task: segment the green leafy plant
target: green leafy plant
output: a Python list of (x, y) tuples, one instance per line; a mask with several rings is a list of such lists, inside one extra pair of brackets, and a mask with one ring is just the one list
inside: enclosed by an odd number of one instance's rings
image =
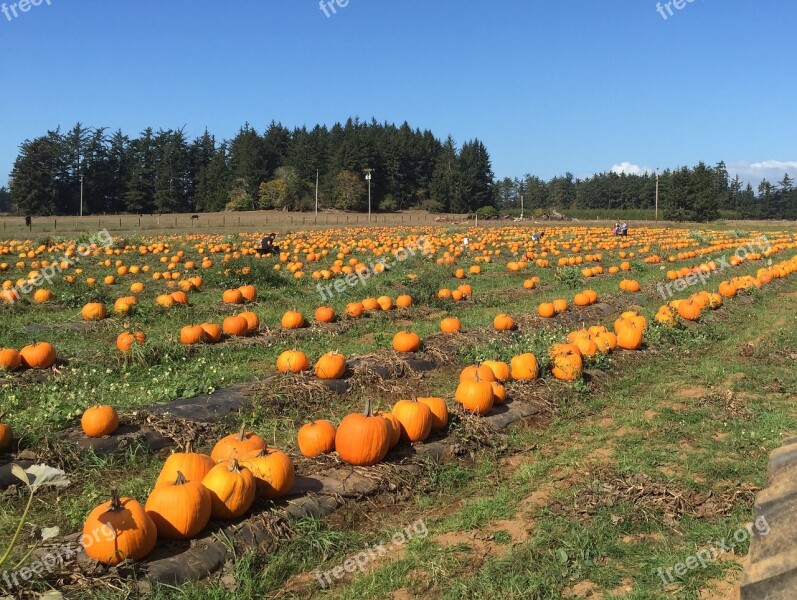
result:
[[(62, 487), (67, 487), (70, 483), (63, 471), (44, 465), (33, 465), (26, 470), (16, 464), (12, 464), (12, 474), (22, 481), (28, 489), (29, 497), (23, 513), (20, 518), (14, 535), (4, 553), (0, 558), (0, 566), (7, 562), (18, 540), (33, 502), (34, 495), (40, 488), (45, 486)], [(42, 540), (50, 539), (58, 535), (60, 530), (56, 527), (42, 529)], [(34, 549), (32, 549), (20, 559), (13, 568), (18, 569), (30, 555)]]

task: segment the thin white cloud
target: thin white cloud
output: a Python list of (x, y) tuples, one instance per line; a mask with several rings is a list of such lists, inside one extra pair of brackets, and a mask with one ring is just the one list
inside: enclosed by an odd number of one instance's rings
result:
[(729, 173), (732, 178), (738, 175), (745, 183), (749, 182), (754, 188), (765, 178), (772, 183), (777, 183), (783, 179), (784, 174), (788, 173), (791, 177), (797, 177), (797, 161), (766, 160), (758, 162), (738, 161), (728, 163), (727, 166)]
[(655, 169), (649, 167), (645, 167), (626, 161), (612, 166), (611, 171), (612, 172), (619, 175), (623, 174), (634, 175), (642, 175), (646, 173), (651, 173), (655, 171)]

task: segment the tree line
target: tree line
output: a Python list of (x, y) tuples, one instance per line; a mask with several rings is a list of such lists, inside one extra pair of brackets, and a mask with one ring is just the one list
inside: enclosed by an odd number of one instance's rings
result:
[(78, 124), (64, 134), (58, 129), (22, 144), (10, 177), (10, 208), (14, 213), (37, 215), (78, 214), (83, 183), (83, 214), (112, 213), (160, 213), (266, 209), (313, 210), (318, 189), (319, 207), (363, 212), (368, 206), (367, 170), (371, 170), (371, 201), (373, 210), (392, 211), (420, 206), (443, 212), (466, 213), (494, 203), (494, 176), (487, 150), (477, 138), (458, 147), (452, 139), (440, 140), (427, 130), (412, 129), (406, 122), (400, 126), (350, 119), (344, 124), (289, 129), (273, 121), (262, 134), (246, 123), (233, 139), (219, 141), (207, 131), (191, 141), (183, 130), (144, 130), (135, 138), (103, 128), (91, 128)]
[[(570, 173), (545, 180), (533, 175), (495, 180), (489, 152), (477, 138), (458, 146), (452, 138), (438, 139), (431, 131), (387, 123), (363, 122), (356, 118), (332, 125), (289, 129), (274, 121), (261, 133), (246, 123), (231, 140), (219, 140), (207, 131), (191, 140), (182, 129), (146, 129), (135, 137), (103, 127), (91, 128), (79, 123), (63, 134), (59, 128), (22, 143), (10, 177), (10, 189), (0, 188), (0, 212), (28, 215), (74, 215), (80, 213), (82, 185), (83, 214), (203, 212), (265, 209), (314, 210), (317, 190), (319, 208), (361, 211), (368, 209), (369, 192), (365, 174), (371, 172), (371, 210), (391, 211), (420, 207), (434, 212), (495, 214), (499, 211), (519, 211), (521, 203), (528, 214), (571, 209), (605, 209), (617, 211), (654, 208), (657, 181), (654, 173), (634, 174), (601, 173), (581, 179)], [(713, 167), (705, 164), (666, 170), (659, 175), (659, 205), (662, 218), (673, 220), (710, 221), (719, 218), (797, 219), (797, 189), (787, 173), (779, 183), (762, 182), (755, 190), (738, 177), (731, 178), (723, 161)]]
[[(786, 173), (779, 183), (773, 184), (765, 179), (754, 189), (750, 183), (744, 183), (738, 175), (731, 178), (724, 161), (712, 167), (701, 162), (696, 166), (665, 170), (659, 174), (659, 208), (661, 216), (666, 220), (707, 222), (720, 218), (747, 219), (797, 219), (797, 189), (792, 178)], [(600, 209), (617, 211), (617, 218), (622, 218), (622, 211), (630, 209), (654, 209), (656, 199), (656, 173), (626, 174), (607, 172), (578, 180), (570, 173), (546, 181), (529, 174), (522, 178), (504, 178), (496, 183), (497, 208), (517, 211), (522, 205), (519, 197), (523, 196), (523, 209), (530, 213), (548, 210), (553, 207), (559, 210)]]

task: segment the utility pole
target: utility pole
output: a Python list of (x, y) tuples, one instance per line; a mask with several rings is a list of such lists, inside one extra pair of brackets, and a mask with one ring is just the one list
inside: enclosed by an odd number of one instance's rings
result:
[(656, 180), (655, 203), (655, 221), (658, 222), (658, 210), (659, 188), (659, 170), (657, 166), (656, 171)]
[(84, 177), (82, 173), (80, 176), (80, 217), (84, 216), (83, 215), (83, 185)]
[(521, 205), (521, 210), (520, 217), (521, 221), (523, 220), (524, 216), (524, 212), (523, 195), (520, 195)]
[(315, 192), (315, 214), (317, 218), (318, 210), (318, 195), (319, 181), (319, 177), (320, 169), (317, 169), (316, 187)]
[(368, 222), (371, 223), (371, 187), (372, 173), (375, 169), (367, 168), (365, 170), (366, 174), (365, 178), (368, 182)]

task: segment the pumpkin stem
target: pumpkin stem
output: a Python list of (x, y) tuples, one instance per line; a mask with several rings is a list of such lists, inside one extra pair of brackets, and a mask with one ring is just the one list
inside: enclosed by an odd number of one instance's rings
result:
[(231, 463), (230, 472), (240, 472), (240, 467), (237, 459), (233, 458)]
[(188, 482), (187, 481), (184, 475), (181, 471), (177, 471), (177, 475), (175, 483), (175, 485), (184, 485)]
[(111, 493), (111, 504), (109, 510), (112, 511), (121, 511), (123, 508), (120, 498), (119, 494), (118, 489), (113, 489)]
[(195, 453), (194, 452), (193, 444), (194, 444), (193, 440), (189, 440), (185, 445), (184, 449), (184, 453), (189, 454)]
[(239, 441), (243, 441), (242, 442), (246, 440), (246, 426), (244, 423), (241, 427), (239, 435)]
[(0, 422), (2, 421), (6, 414), (5, 412), (0, 412)]
[(372, 402), (369, 396), (366, 400), (366, 402), (365, 409), (363, 414), (367, 417), (369, 417), (373, 416), (372, 403)]

